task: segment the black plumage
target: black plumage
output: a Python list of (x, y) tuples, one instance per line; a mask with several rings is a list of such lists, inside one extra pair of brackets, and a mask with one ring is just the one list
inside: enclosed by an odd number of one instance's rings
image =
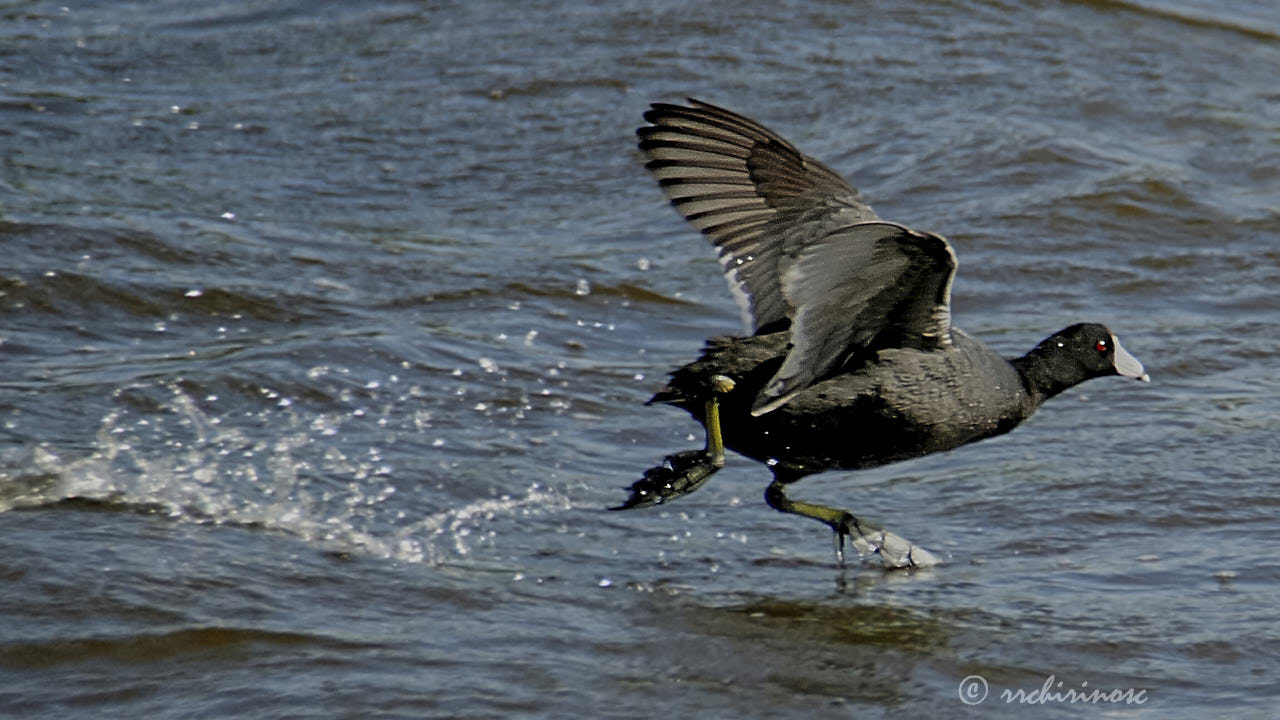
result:
[(892, 566), (925, 564), (927, 553), (891, 533), (870, 528), (845, 511), (789, 500), (783, 486), (814, 472), (872, 467), (949, 449), (1011, 430), (1049, 398), (1085, 380), (1110, 374), (1148, 379), (1141, 366), (1102, 324), (1077, 324), (1056, 333), (1021, 358), (1008, 360), (951, 324), (950, 293), (957, 260), (946, 239), (879, 219), (842, 177), (758, 123), (718, 107), (691, 99), (689, 107), (654, 103), (638, 133), (647, 164), (680, 213), (713, 242), (751, 336), (712, 338), (699, 359), (674, 371), (668, 384), (650, 401), (683, 407), (708, 428), (708, 448), (675, 454), (635, 483), (624, 508), (652, 505), (694, 490), (723, 464), (723, 446), (767, 464), (776, 476), (765, 497), (774, 508), (819, 519), (835, 529), (840, 545), (848, 535), (861, 550), (879, 551)]

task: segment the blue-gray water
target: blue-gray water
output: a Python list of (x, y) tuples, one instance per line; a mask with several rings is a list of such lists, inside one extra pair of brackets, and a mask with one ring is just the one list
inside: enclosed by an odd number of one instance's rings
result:
[[(1280, 501), (1275, 490), (1280, 424), (1280, 12), (1264, 2), (730, 2), (166, 2), (0, 3), (0, 711), (4, 717), (978, 717), (1271, 717), (1280, 699)], [(1012, 355), (1076, 320), (1106, 321), (1154, 377), (1150, 385), (1105, 378), (1067, 392), (1011, 435), (896, 466), (806, 479), (792, 495), (848, 507), (947, 557), (932, 571), (887, 574), (867, 562), (837, 571), (826, 529), (763, 505), (768, 469), (736, 457), (705, 489), (662, 508), (607, 514), (642, 470), (701, 439), (699, 426), (675, 409), (642, 405), (669, 369), (694, 357), (705, 337), (738, 330), (737, 314), (709, 247), (669, 209), (641, 165), (632, 134), (647, 103), (692, 95), (761, 119), (850, 177), (882, 216), (948, 235), (959, 253), (955, 323)], [(1144, 689), (1143, 704), (1004, 703), (1000, 692), (1039, 689), (1051, 678), (1065, 689)], [(976, 708), (962, 702), (959, 684), (981, 675), (991, 694)]]

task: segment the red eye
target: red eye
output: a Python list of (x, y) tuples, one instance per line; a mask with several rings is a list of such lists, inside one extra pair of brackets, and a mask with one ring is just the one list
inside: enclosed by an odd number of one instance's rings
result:
[(1105, 340), (1101, 340), (1096, 343), (1095, 347), (1097, 351), (1102, 352), (1107, 352), (1107, 344)]

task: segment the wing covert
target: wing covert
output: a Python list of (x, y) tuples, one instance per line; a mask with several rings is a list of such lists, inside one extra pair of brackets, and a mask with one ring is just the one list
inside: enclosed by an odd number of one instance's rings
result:
[(880, 220), (847, 224), (806, 245), (783, 263), (782, 284), (784, 296), (796, 310), (792, 319), (790, 349), (780, 369), (759, 394), (753, 406), (753, 415), (768, 413), (816, 381), (840, 369), (852, 355), (898, 346), (929, 350), (951, 345), (950, 290), (956, 266), (954, 252), (944, 238)]

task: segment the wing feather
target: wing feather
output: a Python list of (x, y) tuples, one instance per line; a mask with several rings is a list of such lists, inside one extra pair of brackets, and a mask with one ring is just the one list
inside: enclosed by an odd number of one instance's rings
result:
[(774, 238), (801, 215), (828, 207), (853, 209), (866, 219), (875, 218), (873, 211), (859, 200), (856, 190), (833, 171), (796, 150), (790, 143), (760, 124), (714, 105), (691, 100), (689, 107), (658, 103), (644, 116), (652, 125), (639, 129), (640, 147), (648, 159), (647, 168), (654, 174), (678, 211), (717, 246), (728, 283), (745, 309), (745, 317), (752, 332), (788, 319), (791, 311), (782, 300), (781, 281)]
[(710, 239), (748, 328), (755, 333), (790, 326), (790, 346), (781, 368), (755, 399), (753, 414), (767, 413), (822, 378), (840, 370), (853, 357), (889, 347), (941, 348), (951, 344), (950, 291), (956, 256), (944, 238), (880, 220), (849, 183), (824, 164), (805, 155), (780, 136), (759, 123), (722, 108), (690, 98), (689, 106), (655, 103), (644, 117), (651, 124), (636, 131), (649, 168), (680, 214)]

